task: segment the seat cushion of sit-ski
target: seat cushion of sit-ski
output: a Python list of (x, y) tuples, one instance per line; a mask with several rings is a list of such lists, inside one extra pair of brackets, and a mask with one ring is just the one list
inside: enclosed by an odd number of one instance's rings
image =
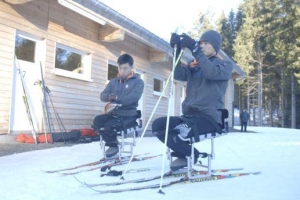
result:
[[(132, 121), (134, 122), (131, 122), (127, 124), (126, 123), (126, 128), (127, 130), (130, 129), (137, 127), (138, 125), (136, 121)], [(112, 126), (116, 129), (116, 131), (120, 132), (124, 130), (124, 129), (125, 128), (120, 125), (116, 125)]]
[[(226, 133), (221, 133), (213, 132), (215, 133), (211, 133), (199, 134), (199, 142), (204, 140), (218, 137), (228, 134)], [(178, 136), (181, 140), (193, 143), (195, 142), (195, 138), (194, 137), (190, 138), (184, 138), (180, 136), (180, 133)]]
[(225, 133), (219, 133), (215, 132), (217, 133), (211, 133), (203, 134), (199, 135), (200, 142), (202, 140), (209, 139), (222, 136), (223, 135), (225, 135)]
[(129, 129), (137, 127), (138, 125), (136, 121), (132, 122), (126, 125), (126, 128)]

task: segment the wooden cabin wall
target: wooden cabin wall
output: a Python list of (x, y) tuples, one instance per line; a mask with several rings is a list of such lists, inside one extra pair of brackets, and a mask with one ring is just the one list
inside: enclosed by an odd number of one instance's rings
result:
[[(143, 73), (145, 85), (144, 91), (143, 120), (145, 125), (159, 97), (153, 94), (153, 82), (154, 78), (161, 78), (166, 80), (170, 74), (171, 62), (164, 62), (150, 63), (148, 57), (151, 48), (126, 33), (124, 41), (112, 42), (104, 42), (100, 40), (98, 36), (101, 29), (100, 25), (60, 5), (56, 1), (40, 0), (18, 5), (11, 5), (6, 3), (2, 0), (0, 4), (0, 82), (1, 86), (0, 93), (0, 106), (1, 110), (0, 117), (0, 133), (9, 133), (9, 127), (12, 80), (12, 72), (14, 53), (15, 36), (17, 31), (22, 31), (42, 39), (46, 40), (46, 57), (41, 59), (45, 67), (44, 76), (46, 84), (51, 91), (51, 96), (54, 106), (67, 130), (86, 128), (90, 128), (94, 117), (101, 113), (104, 103), (100, 102), (99, 95), (106, 85), (108, 61), (116, 62), (117, 58), (123, 53), (130, 53), (134, 58), (135, 62), (134, 66), (138, 71)], [(60, 44), (74, 48), (92, 55), (92, 66), (91, 81), (78, 80), (54, 74), (55, 56), (56, 44)], [(163, 97), (161, 102), (158, 107), (153, 119), (163, 116), (167, 114), (168, 97)], [(180, 115), (180, 97), (181, 83), (177, 83), (178, 87), (175, 88), (175, 114)], [(50, 105), (50, 112), (51, 120), (54, 124), (56, 130), (58, 127), (53, 110)]]

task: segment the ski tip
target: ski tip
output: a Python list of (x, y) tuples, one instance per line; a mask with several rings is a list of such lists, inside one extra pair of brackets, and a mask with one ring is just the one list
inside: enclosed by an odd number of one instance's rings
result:
[(165, 194), (161, 189), (157, 192), (160, 194)]
[(255, 172), (248, 172), (247, 174), (247, 172), (244, 174), (249, 175), (257, 175), (263, 173), (261, 171), (257, 171)]
[(40, 170), (45, 173), (49, 173), (52, 174), (57, 172), (54, 171), (48, 171)]
[(262, 173), (260, 170), (259, 172), (255, 172), (252, 174), (257, 175)]

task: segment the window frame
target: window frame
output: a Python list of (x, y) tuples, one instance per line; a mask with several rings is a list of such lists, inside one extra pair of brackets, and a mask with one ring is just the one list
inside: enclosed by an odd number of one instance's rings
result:
[[(108, 84), (110, 80), (108, 80), (109, 69), (109, 65), (115, 66), (117, 69), (117, 71), (119, 66), (118, 63), (110, 60), (108, 60), (107, 65), (107, 69), (106, 80), (106, 84)], [(116, 76), (117, 78), (117, 75)]]
[[(54, 51), (55, 53), (54, 60), (53, 73), (56, 75), (62, 76), (75, 79), (91, 82), (93, 82), (92, 78), (91, 80), (92, 62), (92, 54), (73, 48), (59, 43), (56, 43)], [(56, 57), (56, 52), (57, 48), (59, 48), (81, 55), (81, 61), (83, 65), (84, 71), (83, 69), (83, 74), (81, 74), (73, 72), (67, 70), (61, 69), (55, 67)]]
[[(35, 42), (35, 49), (34, 62), (32, 62), (24, 60), (17, 58), (19, 60), (23, 62), (29, 63), (36, 64), (40, 65), (40, 61), (41, 63), (45, 63), (46, 51), (46, 40), (38, 37), (29, 33), (21, 31), (22, 30), (16, 30), (15, 38), (16, 37), (20, 37), (24, 39), (26, 39)], [(14, 47), (15, 49), (15, 45), (14, 43)]]
[[(162, 95), (163, 96), (165, 97), (166, 90), (165, 93), (162, 93), (165, 86), (166, 86), (166, 82), (165, 79), (161, 78), (156, 78), (158, 77), (154, 78), (153, 79), (153, 95), (158, 96)], [(161, 91), (155, 91), (154, 89), (154, 85), (155, 79), (161, 81), (162, 82), (162, 86)]]

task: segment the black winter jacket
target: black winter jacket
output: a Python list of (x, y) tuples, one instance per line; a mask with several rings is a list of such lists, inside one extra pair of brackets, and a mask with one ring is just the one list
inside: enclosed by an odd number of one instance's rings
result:
[(110, 81), (104, 90), (100, 95), (100, 97), (101, 101), (106, 102), (110, 101), (109, 100), (109, 94), (113, 94), (117, 95), (118, 98), (116, 102), (123, 105), (119, 107), (118, 108), (111, 111), (114, 115), (121, 116), (135, 116), (137, 113), (138, 102), (142, 95), (144, 87), (144, 82), (140, 78), (139, 79), (135, 73), (132, 77), (127, 80), (123, 81), (120, 81), (119, 78), (115, 78), (110, 80)]
[(195, 111), (199, 111), (203, 113), (211, 116), (217, 123), (221, 123), (221, 112), (217, 110), (224, 108), (224, 96), (227, 88), (228, 82), (232, 75), (232, 64), (219, 59), (215, 56), (208, 58), (204, 55), (201, 49), (193, 54), (198, 63), (196, 67), (185, 66), (181, 67), (177, 66), (174, 73), (174, 79), (182, 81), (187, 81), (186, 94), (185, 100), (183, 101), (182, 106), (183, 114)]
[(249, 118), (250, 118), (248, 112), (246, 112), (242, 111), (240, 114), (240, 118), (241, 122), (248, 122)]

